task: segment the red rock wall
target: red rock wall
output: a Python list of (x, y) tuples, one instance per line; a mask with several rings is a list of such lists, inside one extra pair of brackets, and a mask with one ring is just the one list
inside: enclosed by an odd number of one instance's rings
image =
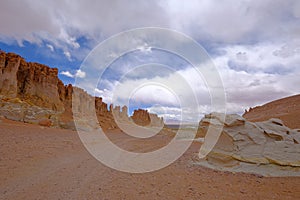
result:
[(150, 117), (150, 116), (147, 110), (139, 109), (138, 110), (134, 110), (134, 112), (131, 118), (132, 118), (132, 119), (137, 125), (144, 126), (150, 125), (151, 120)]
[(17, 76), (17, 72), (19, 68), (21, 57), (17, 55), (9, 53), (8, 54), (4, 53), (6, 52), (0, 51), (0, 95), (2, 95), (8, 98), (13, 98), (17, 97), (18, 87), (18, 82), (16, 76)]
[[(89, 117), (93, 115), (91, 112), (95, 108), (97, 118), (103, 129), (110, 129), (117, 128), (113, 114), (123, 120), (128, 120), (126, 105), (120, 112), (120, 105), (114, 108), (111, 104), (109, 110), (107, 104), (103, 102), (101, 97), (93, 97), (82, 89), (68, 85), (64, 85), (62, 81), (58, 78), (58, 69), (37, 63), (26, 62), (22, 57), (13, 53), (6, 53), (0, 50), (0, 114), (15, 120), (33, 123), (43, 120), (44, 124), (48, 118), (47, 125), (52, 121), (52, 125), (74, 129), (73, 115), (73, 111), (80, 113), (82, 116)], [(147, 110), (140, 110), (134, 111), (132, 118), (137, 124), (144, 126), (150, 124), (150, 116)], [(72, 103), (73, 95), (76, 95), (76, 107), (72, 107)], [(11, 104), (17, 112), (11, 112)], [(44, 110), (42, 118), (37, 114)], [(151, 116), (157, 122), (159, 118)], [(23, 110), (25, 104), (27, 107)], [(32, 113), (30, 114), (23, 114), (25, 113)]]
[(63, 111), (64, 107), (59, 97), (58, 89), (58, 85), (59, 81), (57, 74), (58, 74), (58, 68), (50, 68), (44, 65), (36, 63), (27, 63), (23, 58), (18, 55), (11, 53), (6, 53), (2, 51), (0, 53), (0, 94), (8, 98), (18, 98), (34, 105), (50, 109), (56, 111)]

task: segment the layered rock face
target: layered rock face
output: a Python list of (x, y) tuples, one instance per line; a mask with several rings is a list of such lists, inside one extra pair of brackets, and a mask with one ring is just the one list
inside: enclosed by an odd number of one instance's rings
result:
[[(21, 56), (11, 53), (6, 53), (0, 50), (0, 114), (3, 115), (9, 119), (31, 123), (49, 124), (51, 121), (51, 125), (57, 126), (59, 115), (65, 110), (64, 105), (60, 98), (58, 90), (58, 86), (61, 81), (57, 78), (58, 71), (56, 68), (52, 69), (44, 65), (36, 63), (27, 63)], [(48, 123), (44, 122), (48, 121)]]
[(6, 54), (5, 52), (1, 51), (0, 52), (0, 94), (8, 98), (15, 98), (17, 97), (18, 89), (18, 81), (16, 77), (19, 67), (21, 59), (20, 57), (14, 54)]
[(285, 126), (280, 119), (271, 119), (267, 121), (254, 123), (249, 121), (238, 115), (226, 115), (225, 121), (221, 120), (221, 114), (213, 113), (205, 116), (200, 123), (200, 132), (204, 135), (210, 125), (217, 125), (215, 126), (223, 125), (224, 127), (220, 137), (219, 137), (216, 145), (206, 158), (208, 162), (214, 165), (225, 167), (231, 167), (239, 165), (242, 163), (251, 163), (257, 165), (266, 165), (271, 164), (281, 166), (300, 167), (300, 131), (291, 129)]
[(46, 120), (49, 127), (50, 126), (59, 126), (60, 116), (61, 112), (59, 112), (49, 109), (33, 105), (32, 104), (25, 101), (21, 101), (21, 100), (17, 98), (9, 99), (5, 98), (7, 99), (0, 99), (0, 114), (8, 119), (29, 123), (39, 124), (44, 125)]
[(23, 101), (42, 107), (53, 110), (58, 111), (63, 111), (64, 109), (63, 103), (60, 100), (58, 89), (58, 82), (60, 81), (57, 76), (58, 72), (58, 69), (54, 68), (53, 69), (41, 64), (35, 63), (28, 63), (21, 57), (15, 54), (11, 53), (6, 53), (2, 51), (0, 53), (0, 74), (1, 72), (0, 81), (0, 94), (7, 98), (18, 98)]
[(136, 123), (137, 125), (144, 126), (150, 125), (151, 120), (150, 117), (150, 116), (147, 110), (139, 109), (137, 111), (136, 109), (131, 117), (135, 124)]
[[(86, 130), (91, 129), (98, 128), (100, 124), (102, 129), (106, 130), (109, 129), (113, 129), (118, 128), (115, 121), (111, 111), (107, 109), (107, 104), (102, 101), (102, 98), (98, 97), (93, 97), (86, 92), (82, 89), (81, 88), (73, 87), (72, 103), (70, 106), (72, 112), (72, 116), (76, 115), (75, 116), (76, 124), (76, 128), (80, 127)], [(111, 105), (110, 107), (113, 109)]]
[(150, 113), (146, 110), (140, 109), (137, 110), (136, 109), (131, 117), (131, 118), (135, 124), (142, 126), (147, 126), (160, 127), (164, 126), (163, 118), (162, 117), (158, 117), (156, 114)]
[(114, 116), (115, 121), (119, 122), (124, 123), (128, 122), (130, 119), (128, 116), (128, 110), (127, 106), (123, 106), (122, 108), (119, 106), (114, 106), (116, 107), (112, 108), (113, 118)]
[[(115, 118), (129, 121), (126, 105), (121, 111), (119, 105), (114, 108), (111, 104), (109, 110), (107, 104), (103, 102), (101, 97), (93, 97), (83, 90), (71, 85), (64, 85), (62, 81), (58, 79), (58, 69), (49, 67), (38, 63), (27, 63), (21, 56), (11, 53), (6, 53), (0, 50), (0, 114), (9, 119), (30, 123), (38, 124), (46, 126), (53, 126), (71, 129), (75, 129), (73, 114), (79, 114), (86, 121), (80, 121), (83, 125), (88, 124), (93, 127), (101, 125), (102, 129), (113, 129), (118, 128)], [(142, 115), (138, 113), (134, 118), (145, 126), (145, 116), (150, 119), (149, 113)], [(98, 121), (94, 123), (95, 114)], [(153, 119), (157, 120), (154, 115)]]
[(0, 56), (0, 114), (9, 119), (48, 126), (54, 126), (66, 128), (75, 129), (75, 126), (73, 121), (72, 98), (73, 93), (80, 96), (79, 101), (81, 101), (76, 104), (78, 107), (74, 109), (86, 115), (88, 115), (87, 111), (93, 106), (94, 106), (100, 122), (105, 125), (106, 128), (115, 128), (116, 126), (109, 111), (108, 111), (106, 103), (102, 102), (102, 98), (96, 97), (92, 97), (83, 90), (79, 88), (74, 87), (70, 84), (65, 86), (62, 81), (58, 79), (58, 69), (49, 67), (38, 63), (27, 63), (23, 58), (18, 55), (1, 51)]
[(291, 128), (299, 128), (300, 130), (300, 95), (296, 95), (294, 96), (293, 96), (273, 101), (264, 105), (255, 107), (245, 111), (243, 115), (243, 117), (250, 121), (256, 122), (263, 121), (267, 120), (271, 118), (278, 118), (282, 120), (285, 124), (287, 126)]
[(158, 117), (157, 114), (150, 113), (149, 115), (150, 117), (150, 125), (153, 126), (159, 127), (164, 126), (164, 122), (162, 117)]

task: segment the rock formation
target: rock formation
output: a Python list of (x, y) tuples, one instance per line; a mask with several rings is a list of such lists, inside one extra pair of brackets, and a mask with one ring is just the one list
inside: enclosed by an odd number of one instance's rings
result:
[(132, 116), (131, 117), (135, 124), (136, 123), (137, 125), (144, 126), (150, 125), (151, 120), (150, 117), (150, 116), (147, 110), (139, 109), (138, 110), (134, 110), (134, 112)]
[[(115, 107), (111, 104), (108, 111), (108, 105), (102, 101), (102, 97), (93, 97), (82, 89), (68, 85), (64, 85), (62, 81), (58, 78), (58, 69), (49, 67), (38, 63), (33, 63), (27, 62), (20, 56), (13, 53), (6, 53), (0, 50), (0, 115), (4, 116), (9, 119), (30, 123), (39, 124), (45, 126), (53, 126), (71, 129), (75, 129), (73, 114), (80, 114), (83, 118), (92, 119), (96, 113), (98, 122), (87, 121), (81, 123), (93, 123), (92, 127), (100, 124), (103, 129), (114, 129), (118, 127), (113, 115), (120, 119), (129, 121), (127, 113), (129, 111), (125, 105), (120, 112), (120, 106)], [(150, 122), (150, 117), (148, 112), (144, 115), (137, 112), (134, 118), (143, 125), (147, 125), (145, 118)], [(76, 107), (72, 107), (74, 99)], [(158, 120), (153, 115), (154, 121)]]
[(164, 126), (163, 118), (158, 117), (156, 114), (150, 113), (146, 110), (140, 109), (136, 110), (134, 110), (134, 112), (131, 118), (135, 124), (142, 126), (147, 126), (160, 127)]
[(4, 116), (8, 119), (10, 119), (16, 121), (20, 121), (28, 123), (32, 123), (37, 124), (42, 123), (42, 121), (49, 120), (51, 121), (51, 126), (58, 126), (59, 124), (59, 116), (61, 112), (59, 112), (49, 109), (33, 105), (32, 104), (25, 101), (20, 100), (19, 98), (15, 98), (9, 99), (5, 98), (7, 99), (0, 99), (0, 115)]
[(115, 106), (112, 111), (113, 112), (113, 116), (116, 122), (118, 122), (125, 123), (129, 121), (128, 113), (128, 109), (127, 106), (123, 106), (122, 108), (119, 106)]
[(162, 117), (158, 117), (157, 114), (150, 113), (149, 115), (150, 117), (150, 125), (153, 126), (158, 127), (162, 127), (164, 126), (164, 122)]
[(6, 53), (0, 50), (0, 114), (10, 119), (20, 121), (31, 123), (41, 123), (46, 120), (51, 121), (51, 125), (58, 126), (58, 115), (64, 112), (64, 105), (60, 98), (58, 88), (60, 81), (57, 76), (58, 72), (56, 68), (52, 69), (44, 65), (36, 63), (28, 63), (21, 57), (12, 53)]
[(205, 135), (209, 125), (223, 125), (224, 127), (222, 133), (212, 151), (206, 157), (207, 162), (213, 165), (225, 167), (231, 167), (239, 165), (242, 163), (251, 163), (256, 165), (266, 165), (270, 164), (279, 166), (300, 167), (300, 131), (291, 129), (285, 126), (280, 119), (272, 119), (262, 122), (250, 122), (238, 115), (226, 115), (225, 122), (220, 119), (221, 114), (213, 113), (205, 116), (200, 123), (200, 131), (202, 135)]
[(271, 118), (278, 118), (282, 120), (286, 126), (287, 126), (291, 128), (299, 128), (300, 130), (300, 95), (297, 95), (293, 96), (273, 101), (264, 105), (251, 108), (243, 114), (243, 117), (250, 121), (256, 122), (263, 121), (267, 120)]
[(0, 51), (0, 94), (8, 98), (15, 98), (17, 97), (18, 89), (18, 81), (16, 77), (19, 67), (21, 58), (18, 56), (14, 54), (9, 54), (11, 53), (6, 54), (5, 52)]
[(120, 114), (120, 118), (123, 119), (128, 120), (128, 107), (127, 106), (123, 106)]
[(7, 98), (18, 98), (23, 101), (25, 101), (34, 105), (53, 110), (58, 111), (63, 111), (64, 109), (63, 104), (60, 100), (58, 90), (58, 82), (60, 81), (57, 76), (58, 72), (58, 68), (50, 68), (44, 65), (36, 63), (28, 63), (21, 57), (15, 54), (11, 53), (6, 53), (2, 51), (0, 53), (0, 94)]

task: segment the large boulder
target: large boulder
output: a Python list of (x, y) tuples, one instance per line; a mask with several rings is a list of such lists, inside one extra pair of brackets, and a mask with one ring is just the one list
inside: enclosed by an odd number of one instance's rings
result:
[(220, 116), (222, 114), (213, 113), (205, 116), (200, 122), (199, 131), (204, 137), (209, 127), (211, 124), (218, 125), (223, 125), (223, 129), (219, 138), (216, 138), (217, 142), (211, 152), (207, 155), (206, 159), (209, 163), (221, 166), (229, 166), (238, 165), (240, 162), (258, 164), (273, 164), (283, 166), (300, 167), (300, 147), (299, 143), (300, 137), (300, 133), (296, 130), (291, 129), (285, 126), (281, 120), (277, 119), (272, 119), (262, 122), (250, 122), (238, 115), (226, 115), (224, 121)]
[(48, 121), (49, 126), (58, 126), (59, 124), (59, 118), (61, 114), (61, 112), (54, 111), (50, 109), (48, 109), (33, 105), (30, 104), (17, 98), (13, 98), (15, 99), (4, 100), (0, 101), (0, 114), (4, 116), (6, 118), (11, 120), (25, 122), (25, 123), (40, 124), (40, 123), (45, 124), (46, 121)]

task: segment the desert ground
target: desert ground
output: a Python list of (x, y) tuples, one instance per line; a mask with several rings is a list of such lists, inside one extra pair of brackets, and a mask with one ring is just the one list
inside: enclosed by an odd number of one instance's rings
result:
[[(252, 174), (223, 172), (206, 168), (193, 164), (199, 149), (200, 143), (194, 142), (185, 154), (174, 163), (158, 171), (141, 174), (133, 174), (120, 172), (105, 166), (90, 155), (82, 144), (76, 131), (44, 127), (1, 119), (0, 126), (0, 150), (1, 154), (0, 161), (0, 199), (128, 199), (235, 199), (300, 199), (300, 177), (264, 177)], [(169, 134), (154, 137), (144, 144), (137, 140), (133, 140), (120, 132), (115, 131), (106, 134), (117, 144), (133, 151), (140, 151), (144, 148), (159, 148), (171, 139)]]

